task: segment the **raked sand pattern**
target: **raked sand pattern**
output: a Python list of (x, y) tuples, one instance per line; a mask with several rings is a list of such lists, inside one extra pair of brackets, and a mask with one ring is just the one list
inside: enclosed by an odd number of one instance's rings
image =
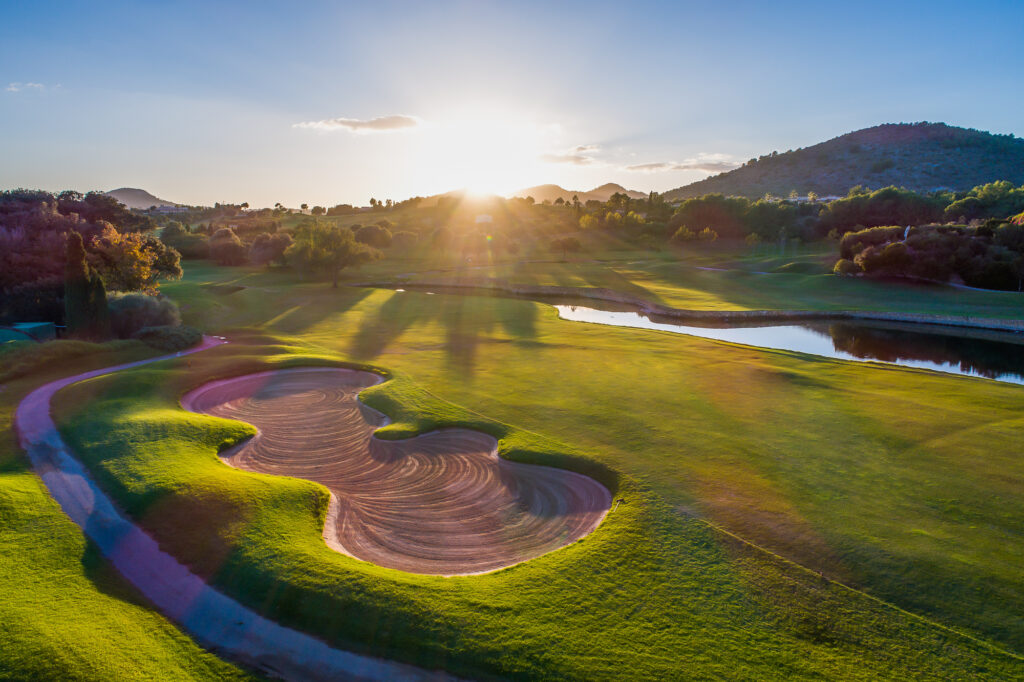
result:
[(596, 529), (611, 505), (610, 492), (590, 477), (560, 469), (506, 461), (497, 456), (497, 441), (489, 435), (462, 428), (446, 429), (395, 442), (373, 438), (373, 432), (388, 419), (357, 400), (360, 391), (382, 380), (370, 372), (330, 368), (298, 368), (260, 373), (209, 383), (187, 394), (181, 402), (189, 410), (247, 422), (258, 428), (259, 434), (223, 456), (229, 465), (250, 471), (302, 478), (323, 484), (333, 493), (323, 535), (327, 544), (338, 551), (378, 565), (421, 574), (460, 575), (487, 572), (531, 559), (576, 541)]

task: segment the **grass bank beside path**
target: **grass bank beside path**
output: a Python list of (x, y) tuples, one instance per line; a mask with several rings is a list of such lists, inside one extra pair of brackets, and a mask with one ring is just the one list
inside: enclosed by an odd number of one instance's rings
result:
[[(291, 283), (284, 273), (189, 267), (185, 280), (164, 287), (182, 306), (186, 321), (231, 336), (233, 343), (186, 359), (153, 365), (71, 387), (56, 396), (55, 413), (64, 435), (110, 493), (169, 550), (231, 595), (286, 624), (311, 631), (343, 647), (469, 676), (603, 678), (633, 677), (899, 679), (919, 677), (1004, 679), (1024, 676), (1022, 659), (946, 628), (953, 628), (1017, 653), (1024, 650), (1024, 579), (1015, 568), (1024, 562), (1024, 466), (1016, 456), (1024, 397), (1018, 387), (913, 370), (846, 363), (665, 334), (560, 321), (550, 307), (522, 300), (328, 287), (321, 283)], [(385, 369), (396, 378), (364, 393), (369, 403), (393, 417), (392, 434), (405, 435), (450, 424), (479, 428), (500, 437), (504, 455), (610, 476), (616, 495), (628, 499), (593, 535), (566, 549), (488, 576), (444, 580), (380, 569), (330, 551), (319, 537), (327, 496), (313, 483), (234, 471), (217, 461), (216, 448), (252, 433), (247, 425), (186, 413), (176, 403), (184, 391), (212, 378), (281, 366), (341, 361)], [(806, 570), (716, 530), (705, 520), (813, 570)], [(821, 579), (818, 570), (865, 593)], [(927, 620), (875, 600), (871, 594)]]
[(200, 648), (148, 605), (112, 568), (54, 501), (20, 449), (11, 423), (17, 403), (34, 388), (57, 378), (157, 354), (138, 342), (101, 344), (53, 344), (24, 344), (15, 359), (6, 353), (0, 354), (0, 374), (17, 367), (24, 375), (0, 380), (0, 599), (0, 679), (7, 680), (239, 680), (255, 678)]

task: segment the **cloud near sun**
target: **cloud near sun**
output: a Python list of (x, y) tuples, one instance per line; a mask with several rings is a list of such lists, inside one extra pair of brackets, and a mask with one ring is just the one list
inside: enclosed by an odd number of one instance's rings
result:
[(590, 165), (595, 163), (595, 159), (587, 154), (599, 151), (598, 145), (579, 145), (564, 152), (558, 153), (549, 153), (541, 155), (540, 159), (545, 162), (575, 165)]
[(421, 125), (422, 121), (414, 116), (402, 115), (391, 115), (368, 119), (336, 118), (296, 123), (292, 127), (327, 131), (346, 130), (355, 133), (363, 134), (368, 133), (395, 132), (415, 128)]
[(713, 173), (727, 171), (737, 168), (740, 164), (732, 160), (726, 154), (699, 154), (696, 158), (686, 160), (682, 162), (657, 162), (638, 164), (626, 166), (626, 170), (634, 172), (644, 172), (648, 173), (684, 170), (693, 170)]
[[(713, 173), (731, 170), (741, 165), (725, 154), (715, 153), (701, 153), (695, 158), (679, 162), (657, 162), (629, 165), (622, 167), (626, 171), (634, 172), (651, 173), (686, 170)], [(598, 145), (580, 145), (561, 152), (547, 153), (540, 156), (541, 160), (548, 163), (582, 166), (608, 166), (610, 164), (592, 156), (601, 150)]]

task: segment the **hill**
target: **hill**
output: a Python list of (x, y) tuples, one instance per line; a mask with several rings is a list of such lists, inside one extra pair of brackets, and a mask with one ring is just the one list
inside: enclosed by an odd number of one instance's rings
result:
[(591, 200), (606, 201), (617, 192), (625, 193), (632, 199), (647, 198), (647, 194), (639, 191), (629, 190), (615, 183), (607, 183), (588, 191), (571, 191), (554, 184), (546, 184), (525, 188), (513, 193), (511, 197), (524, 197), (531, 196), (539, 203), (546, 201), (553, 202), (560, 197), (566, 201), (571, 201), (573, 196), (577, 196), (582, 203)]
[(144, 190), (135, 188), (118, 188), (104, 193), (113, 197), (131, 209), (147, 209), (153, 206), (176, 206), (180, 205), (159, 198)]
[(749, 161), (739, 168), (666, 192), (665, 197), (671, 200), (716, 193), (756, 198), (768, 193), (784, 196), (793, 190), (801, 194), (813, 191), (821, 195), (845, 195), (851, 187), (858, 185), (874, 188), (896, 185), (919, 191), (950, 189), (961, 191), (996, 180), (1008, 180), (1017, 185), (1024, 184), (1024, 141), (1011, 135), (1000, 135), (938, 123), (885, 124), (852, 132), (812, 146), (782, 153), (775, 152)]

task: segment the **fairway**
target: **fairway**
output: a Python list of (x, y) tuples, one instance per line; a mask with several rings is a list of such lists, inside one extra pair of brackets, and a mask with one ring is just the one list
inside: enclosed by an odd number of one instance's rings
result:
[[(643, 677), (665, 676), (684, 664), (711, 676), (726, 670), (696, 651), (715, 651), (750, 676), (863, 676), (901, 678), (910, 670), (1003, 677), (1020, 673), (1022, 584), (1016, 566), (1024, 510), (1015, 448), (1024, 398), (1017, 387), (914, 370), (847, 363), (647, 331), (562, 322), (550, 306), (520, 300), (291, 284), (254, 271), (251, 286), (225, 295), (212, 286), (239, 280), (238, 270), (200, 269), (168, 289), (194, 323), (228, 336), (232, 343), (195, 356), (73, 386), (57, 395), (54, 406), (62, 431), (105, 486), (159, 542), (227, 593), (286, 624), (316, 633), (334, 644), (462, 675), (612, 677), (625, 661)], [(312, 482), (233, 471), (218, 460), (216, 450), (254, 433), (236, 422), (183, 413), (179, 397), (214, 378), (313, 364), (369, 368), (392, 378), (362, 391), (363, 402), (394, 419), (378, 435), (397, 439), (453, 426), (490, 434), (510, 461), (553, 466), (593, 477), (626, 501), (582, 542), (487, 576), (446, 579), (395, 572), (350, 559), (327, 548), (321, 538), (331, 496)], [(663, 659), (637, 656), (638, 647), (671, 650)], [(458, 642), (459, 657), (446, 655), (447, 642)]]

